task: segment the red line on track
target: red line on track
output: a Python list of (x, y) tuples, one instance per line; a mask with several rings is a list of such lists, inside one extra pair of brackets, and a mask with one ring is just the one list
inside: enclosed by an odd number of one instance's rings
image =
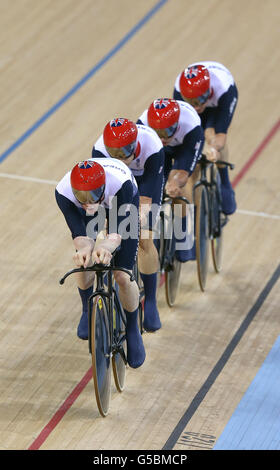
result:
[(38, 436), (30, 446), (27, 450), (38, 450), (53, 430), (61, 420), (65, 414), (76, 400), (82, 392), (92, 377), (92, 369), (90, 368), (79, 383), (77, 385), (66, 399), (64, 402)]
[[(38, 436), (30, 446), (27, 450), (38, 450), (63, 417), (73, 404), (82, 392), (90, 380), (92, 376), (92, 369), (90, 368), (81, 380), (66, 399), (48, 423), (43, 429)], [(280, 119), (279, 119), (248, 160), (233, 180), (232, 185), (234, 188), (237, 185), (247, 172), (252, 165), (257, 159), (261, 154), (265, 148), (280, 128)], [(160, 285), (164, 284), (162, 281)]]
[(235, 187), (247, 172), (252, 165), (257, 159), (279, 129), (280, 127), (280, 119), (279, 119), (270, 131), (257, 148), (249, 159), (241, 169), (239, 173), (237, 174), (232, 183), (232, 186)]

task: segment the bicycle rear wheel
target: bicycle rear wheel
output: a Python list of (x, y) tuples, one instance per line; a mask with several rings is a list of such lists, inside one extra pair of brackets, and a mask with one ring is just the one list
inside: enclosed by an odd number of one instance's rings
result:
[(204, 186), (200, 186), (195, 190), (196, 212), (196, 227), (195, 231), (196, 239), (196, 248), (197, 270), (198, 277), (200, 289), (203, 291), (205, 290), (208, 271), (209, 249), (209, 215), (208, 204), (207, 191)]
[[(175, 257), (174, 239), (170, 240), (167, 240), (165, 246), (166, 250), (166, 254), (170, 254), (170, 260), (165, 268), (165, 291), (167, 304), (171, 307), (175, 304), (177, 294), (179, 286), (179, 281), (181, 270), (181, 263)], [(173, 257), (172, 252), (174, 252)]]
[(174, 259), (171, 270), (165, 271), (165, 285), (166, 299), (169, 306), (172, 307), (175, 303), (179, 285), (179, 281), (181, 269), (181, 264), (179, 261), (174, 258)]
[(97, 404), (100, 413), (104, 418), (108, 413), (111, 394), (111, 346), (110, 331), (107, 307), (105, 299), (99, 295), (94, 298), (91, 319), (91, 330), (90, 334), (92, 361), (92, 370), (95, 393)]
[(213, 214), (212, 219), (212, 234), (211, 245), (212, 259), (214, 268), (217, 273), (221, 271), (222, 265), (222, 258), (223, 236), (223, 221), (225, 218), (222, 213), (221, 208), (221, 196), (220, 185), (221, 185), (219, 172), (217, 170), (216, 175), (216, 186), (213, 192), (212, 197)]
[(112, 365), (115, 384), (118, 391), (122, 392), (124, 389), (126, 370), (126, 364), (127, 352), (125, 320), (118, 298), (115, 294), (114, 306), (113, 311), (113, 339), (114, 347), (112, 359)]

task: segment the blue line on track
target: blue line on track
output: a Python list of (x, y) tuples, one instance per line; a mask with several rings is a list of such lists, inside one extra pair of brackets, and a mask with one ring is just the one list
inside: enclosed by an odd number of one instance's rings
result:
[(280, 450), (280, 402), (279, 398), (280, 382), (280, 336), (279, 336), (251, 384), (238, 405), (220, 437), (217, 441), (213, 449), (216, 450)]
[(156, 4), (123, 38), (80, 80), (55, 104), (46, 112), (23, 134), (6, 150), (0, 155), (0, 163), (4, 160), (24, 142), (29, 137), (49, 118), (67, 101), (91, 78), (135, 35), (157, 12), (168, 0), (159, 0)]
[(201, 387), (195, 396), (187, 409), (172, 432), (162, 449), (163, 450), (172, 450), (176, 444), (180, 436), (195, 413), (227, 363), (232, 354), (247, 331), (248, 328), (254, 319), (273, 288), (280, 278), (280, 263), (259, 295), (256, 301), (247, 314), (243, 321), (234, 335), (218, 361)]

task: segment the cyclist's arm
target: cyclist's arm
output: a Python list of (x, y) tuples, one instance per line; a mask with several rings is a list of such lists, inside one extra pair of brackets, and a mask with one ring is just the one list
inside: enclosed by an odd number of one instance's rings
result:
[(144, 167), (144, 172), (141, 178), (141, 183), (139, 187), (140, 199), (140, 216), (141, 226), (143, 227), (146, 223), (149, 211), (151, 210), (152, 203), (159, 204), (161, 200), (163, 190), (164, 168), (164, 162), (165, 156), (163, 148), (158, 152), (151, 155), (146, 161)]
[[(127, 180), (118, 191), (115, 196), (116, 200), (117, 218), (117, 233), (123, 238), (124, 234), (126, 237), (126, 230), (127, 228), (126, 219), (132, 216), (131, 221), (134, 215), (138, 217), (138, 207), (133, 206), (134, 196), (134, 188), (133, 183), (129, 180)], [(115, 233), (116, 231), (114, 227), (110, 226), (109, 229), (109, 233)]]
[(213, 128), (207, 128), (205, 131), (205, 143), (203, 151), (206, 156), (208, 160), (214, 162), (220, 158), (220, 153), (225, 147), (227, 138), (227, 134), (225, 133), (215, 133), (215, 129)]
[(144, 167), (144, 173), (141, 182), (141, 197), (143, 196), (152, 200), (154, 196), (161, 191), (164, 174), (164, 147), (158, 152), (151, 155), (146, 161)]
[(174, 87), (173, 92), (173, 99), (177, 100), (184, 101), (184, 100), (180, 92)]
[(216, 112), (215, 121), (215, 131), (216, 135), (222, 134), (222, 135), (226, 136), (229, 127), (236, 107), (238, 94), (236, 86), (232, 84), (226, 92), (221, 95), (218, 101), (218, 104)]
[(55, 195), (57, 203), (64, 216), (66, 222), (70, 230), (73, 240), (77, 237), (86, 237), (86, 225), (79, 210), (72, 201), (71, 201), (66, 197), (55, 190)]
[[(115, 195), (114, 197), (115, 201), (112, 205), (114, 213), (109, 215), (108, 232), (107, 236), (98, 238), (97, 239), (92, 255), (93, 260), (97, 263), (109, 264), (111, 260), (113, 252), (120, 246), (122, 238), (127, 227), (125, 223), (123, 223), (128, 216), (130, 211), (130, 207), (133, 202), (133, 195), (134, 193), (132, 181), (126, 181)], [(135, 214), (137, 218), (136, 223), (138, 226), (138, 212), (136, 207), (135, 210)]]
[(229, 127), (236, 107), (238, 94), (236, 86), (232, 84), (226, 92), (221, 95), (218, 101), (218, 105), (215, 111), (215, 120), (214, 127), (208, 130), (208, 136), (206, 133), (206, 141), (208, 142), (209, 146), (214, 148), (217, 152), (221, 152), (225, 148), (227, 137), (227, 132)]
[(183, 169), (188, 173), (187, 178), (192, 174), (201, 155), (201, 154), (205, 139), (203, 130), (201, 126), (197, 126), (189, 132), (184, 138), (183, 142), (176, 156), (176, 160), (179, 159), (178, 165), (178, 169)]
[(103, 158), (107, 156), (105, 155), (100, 151), (95, 148), (95, 146), (93, 146), (92, 151), (92, 157), (90, 158)]
[(80, 267), (80, 266), (87, 267), (91, 261), (91, 257), (94, 246), (94, 242), (93, 239), (89, 238), (86, 233), (86, 225), (81, 213), (74, 203), (66, 197), (61, 194), (56, 190), (55, 195), (57, 203), (65, 218), (67, 224), (71, 232), (74, 245), (75, 251), (73, 258), (77, 266)]
[[(205, 132), (205, 141), (204, 152), (207, 157), (210, 161), (216, 161), (219, 157), (219, 152), (225, 147), (227, 136), (226, 132), (219, 132), (217, 133), (215, 129), (220, 127), (213, 124), (213, 127), (206, 127)], [(218, 119), (223, 121), (223, 117), (224, 111), (222, 111)], [(218, 112), (215, 114), (218, 115)]]

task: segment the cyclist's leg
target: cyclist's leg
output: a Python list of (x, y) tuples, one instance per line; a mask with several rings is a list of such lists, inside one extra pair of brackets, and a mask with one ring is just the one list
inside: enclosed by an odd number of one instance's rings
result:
[[(224, 106), (224, 111), (218, 111), (218, 108), (212, 110), (212, 118), (204, 123), (203, 127), (205, 127), (205, 136), (206, 142), (216, 148), (220, 153), (220, 159), (228, 162), (227, 134), (235, 111), (238, 98), (238, 91), (236, 85), (230, 87), (228, 92), (224, 97), (227, 101), (226, 106)], [(222, 206), (223, 212), (227, 215), (233, 214), (236, 209), (235, 193), (230, 182), (228, 171), (228, 167), (221, 165), (219, 169), (221, 180)]]
[[(218, 168), (221, 180), (222, 209), (227, 216), (233, 214), (236, 210), (235, 192), (234, 191), (231, 184), (228, 171), (228, 166), (223, 165), (219, 165)], [(226, 143), (224, 147), (220, 152), (220, 156), (221, 160), (228, 162), (229, 161), (228, 156), (228, 147)]]
[[(175, 232), (175, 236), (177, 249), (175, 253), (177, 260), (181, 262), (187, 262), (185, 261), (195, 260), (195, 247), (193, 233), (194, 235), (194, 223), (195, 217), (192, 219), (191, 214), (190, 207), (183, 202), (175, 200), (174, 215), (174, 226), (181, 227), (181, 231), (184, 237), (179, 239), (176, 236), (176, 229)], [(199, 169), (198, 164), (192, 173), (189, 177), (186, 184), (182, 189), (181, 196), (185, 196), (192, 205), (194, 203), (192, 199), (193, 187), (199, 176)]]
[[(116, 281), (119, 287), (119, 295), (127, 320), (126, 330), (127, 350), (127, 357), (128, 363), (133, 369), (141, 366), (145, 359), (145, 350), (141, 333), (139, 329), (138, 322), (139, 296), (139, 290), (136, 281), (131, 282), (130, 277), (125, 273), (121, 271), (116, 271), (114, 274)], [(138, 247), (138, 239), (129, 238), (122, 241), (120, 250), (115, 254), (115, 265), (125, 268), (132, 271), (136, 259)]]
[(152, 231), (150, 230), (141, 230), (141, 236), (139, 246), (139, 270), (143, 282), (145, 295), (144, 302), (144, 327), (146, 331), (155, 331), (161, 328), (160, 318), (157, 306), (157, 300), (156, 296), (157, 290), (157, 282), (158, 260), (158, 253), (153, 240)]
[[(87, 340), (88, 338), (88, 298), (92, 295), (93, 291), (93, 283), (94, 277), (93, 273), (79, 273), (77, 274), (78, 278), (77, 280), (78, 290), (82, 304), (82, 313), (77, 329), (77, 335), (80, 339)], [(85, 276), (91, 274), (91, 279), (89, 276)], [(92, 266), (91, 262), (88, 266)]]
[[(179, 200), (178, 201), (174, 200), (174, 228), (174, 235), (176, 246), (180, 244), (180, 248), (176, 252), (176, 256), (179, 261), (184, 262), (184, 258), (186, 250), (186, 246), (187, 239), (186, 232), (187, 222), (186, 224), (187, 217), (186, 208), (186, 204)], [(177, 161), (175, 161), (173, 167), (168, 176), (165, 188), (167, 194), (173, 198), (176, 196), (180, 197), (185, 195), (185, 191), (186, 185), (188, 178), (188, 173), (186, 170), (180, 169), (176, 167)]]
[[(141, 181), (139, 185), (141, 212), (141, 227), (138, 258), (139, 264), (139, 269), (144, 288), (144, 327), (146, 331), (155, 331), (161, 328), (161, 324), (157, 304), (156, 294), (157, 292), (158, 265), (158, 252), (153, 239), (153, 228), (156, 226), (158, 218), (162, 199), (163, 187), (163, 179), (161, 185), (157, 187), (152, 200), (144, 196), (141, 196), (142, 188)], [(147, 188), (143, 189), (146, 193)], [(142, 214), (146, 214), (144, 218)], [(153, 192), (151, 188), (150, 192)], [(148, 201), (146, 208), (145, 206)]]
[[(79, 294), (81, 299), (82, 305), (82, 313), (77, 329), (77, 335), (80, 339), (87, 340), (88, 338), (88, 298), (92, 295), (93, 291), (94, 273), (87, 272), (85, 273), (81, 272), (76, 274), (76, 280)], [(99, 220), (95, 223), (91, 224), (90, 222), (94, 222), (93, 218), (89, 218), (89, 223), (86, 218), (84, 222), (88, 222), (87, 229), (87, 235), (94, 239), (96, 238), (97, 231)], [(97, 238), (105, 236), (100, 232), (97, 236)], [(93, 262), (91, 260), (88, 266), (92, 266)]]

